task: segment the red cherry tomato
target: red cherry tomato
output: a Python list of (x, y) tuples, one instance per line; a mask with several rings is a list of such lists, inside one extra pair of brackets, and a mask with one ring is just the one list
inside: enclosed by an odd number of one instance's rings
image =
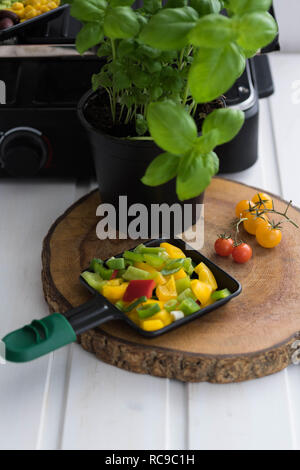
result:
[(232, 256), (235, 262), (240, 263), (246, 263), (252, 256), (252, 247), (245, 243), (241, 243), (240, 245), (234, 247), (232, 252)]
[(232, 238), (221, 237), (217, 239), (214, 246), (216, 253), (221, 256), (226, 257), (230, 255), (232, 253), (234, 245)]

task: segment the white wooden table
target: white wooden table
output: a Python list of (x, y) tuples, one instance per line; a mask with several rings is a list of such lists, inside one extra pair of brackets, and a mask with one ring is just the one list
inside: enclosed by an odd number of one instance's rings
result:
[[(54, 353), (27, 364), (8, 364), (0, 366), (0, 449), (250, 449), (300, 449), (300, 367), (294, 366), (272, 376), (239, 384), (217, 385), (205, 383), (195, 384), (183, 384), (175, 381), (130, 373), (102, 363), (75, 343)], [(42, 292), (40, 256), (43, 238), (52, 222), (72, 203), (90, 189), (90, 185), (80, 186), (74, 182), (0, 182), (0, 309), (1, 313), (0, 336), (32, 320), (49, 314)], [(273, 54), (271, 60), (277, 93), (269, 99), (260, 101), (260, 133), (259, 160), (255, 166), (243, 173), (230, 175), (231, 178), (279, 194), (300, 206), (299, 176), (300, 170), (299, 142), (300, 128), (300, 81), (300, 54)], [(298, 95), (293, 87), (298, 87)]]

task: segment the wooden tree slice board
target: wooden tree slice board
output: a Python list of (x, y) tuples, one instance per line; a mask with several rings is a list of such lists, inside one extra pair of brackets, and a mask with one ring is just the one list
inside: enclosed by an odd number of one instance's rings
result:
[[(129, 371), (193, 382), (207, 381), (217, 383), (237, 382), (260, 377), (274, 373), (288, 366), (295, 351), (293, 342), (300, 336), (300, 232), (289, 223), (284, 224), (283, 240), (279, 246), (273, 249), (264, 249), (256, 243), (255, 238), (242, 231), (243, 241), (249, 241), (253, 248), (253, 259), (243, 265), (238, 265), (230, 258), (221, 258), (214, 254), (213, 246), (217, 234), (231, 229), (230, 224), (234, 216), (234, 207), (239, 200), (252, 198), (258, 189), (216, 177), (205, 193), (205, 243), (202, 253), (239, 280), (244, 292), (224, 306), (205, 316), (162, 336), (152, 339), (143, 338), (122, 321), (112, 321), (81, 335), (80, 341), (83, 348), (95, 354), (101, 360)], [(94, 191), (73, 204), (51, 227), (44, 241), (42, 257), (43, 265), (42, 277), (45, 297), (51, 311), (63, 312), (86, 301), (90, 295), (79, 282), (78, 278), (81, 271), (86, 268), (93, 257), (106, 258), (136, 245), (140, 241), (126, 240), (99, 240), (96, 235), (96, 226), (99, 221), (95, 214), (100, 201), (98, 191)], [(300, 225), (300, 211), (290, 207), (289, 216)], [(285, 208), (286, 202), (274, 197), (275, 206), (279, 211)]]

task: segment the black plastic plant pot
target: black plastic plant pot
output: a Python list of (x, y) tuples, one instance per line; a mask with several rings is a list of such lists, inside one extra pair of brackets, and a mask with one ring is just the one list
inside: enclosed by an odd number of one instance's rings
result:
[[(197, 221), (197, 215), (196, 204), (203, 204), (204, 196), (204, 192), (197, 197), (183, 202), (178, 200), (176, 193), (175, 179), (165, 184), (155, 187), (150, 187), (145, 185), (140, 181), (147, 167), (154, 158), (163, 152), (154, 142), (150, 141), (128, 140), (124, 138), (118, 138), (107, 134), (98, 129), (94, 128), (88, 121), (85, 116), (85, 109), (95, 92), (89, 91), (81, 99), (78, 106), (78, 114), (81, 122), (87, 132), (95, 167), (98, 184), (102, 202), (114, 205), (118, 214), (119, 200), (119, 196), (127, 196), (127, 202), (128, 206), (138, 203), (146, 206), (150, 216), (150, 209), (152, 204), (160, 204), (165, 203), (170, 206), (178, 202), (182, 208), (182, 215), (184, 212), (184, 204), (191, 204), (193, 216), (191, 224), (184, 225), (184, 218), (182, 216), (183, 228), (186, 229)], [(176, 231), (171, 230), (170, 236), (176, 235)], [(130, 223), (130, 216), (128, 220)]]

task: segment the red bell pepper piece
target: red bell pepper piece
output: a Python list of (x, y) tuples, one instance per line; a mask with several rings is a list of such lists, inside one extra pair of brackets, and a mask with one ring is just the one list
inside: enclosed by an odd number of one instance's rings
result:
[(130, 281), (123, 298), (124, 301), (132, 301), (137, 298), (144, 296), (148, 297), (149, 299), (152, 295), (154, 287), (155, 289), (155, 284), (154, 280), (134, 280)]
[(116, 278), (118, 274), (118, 270), (115, 269), (112, 274), (110, 279), (112, 279)]

